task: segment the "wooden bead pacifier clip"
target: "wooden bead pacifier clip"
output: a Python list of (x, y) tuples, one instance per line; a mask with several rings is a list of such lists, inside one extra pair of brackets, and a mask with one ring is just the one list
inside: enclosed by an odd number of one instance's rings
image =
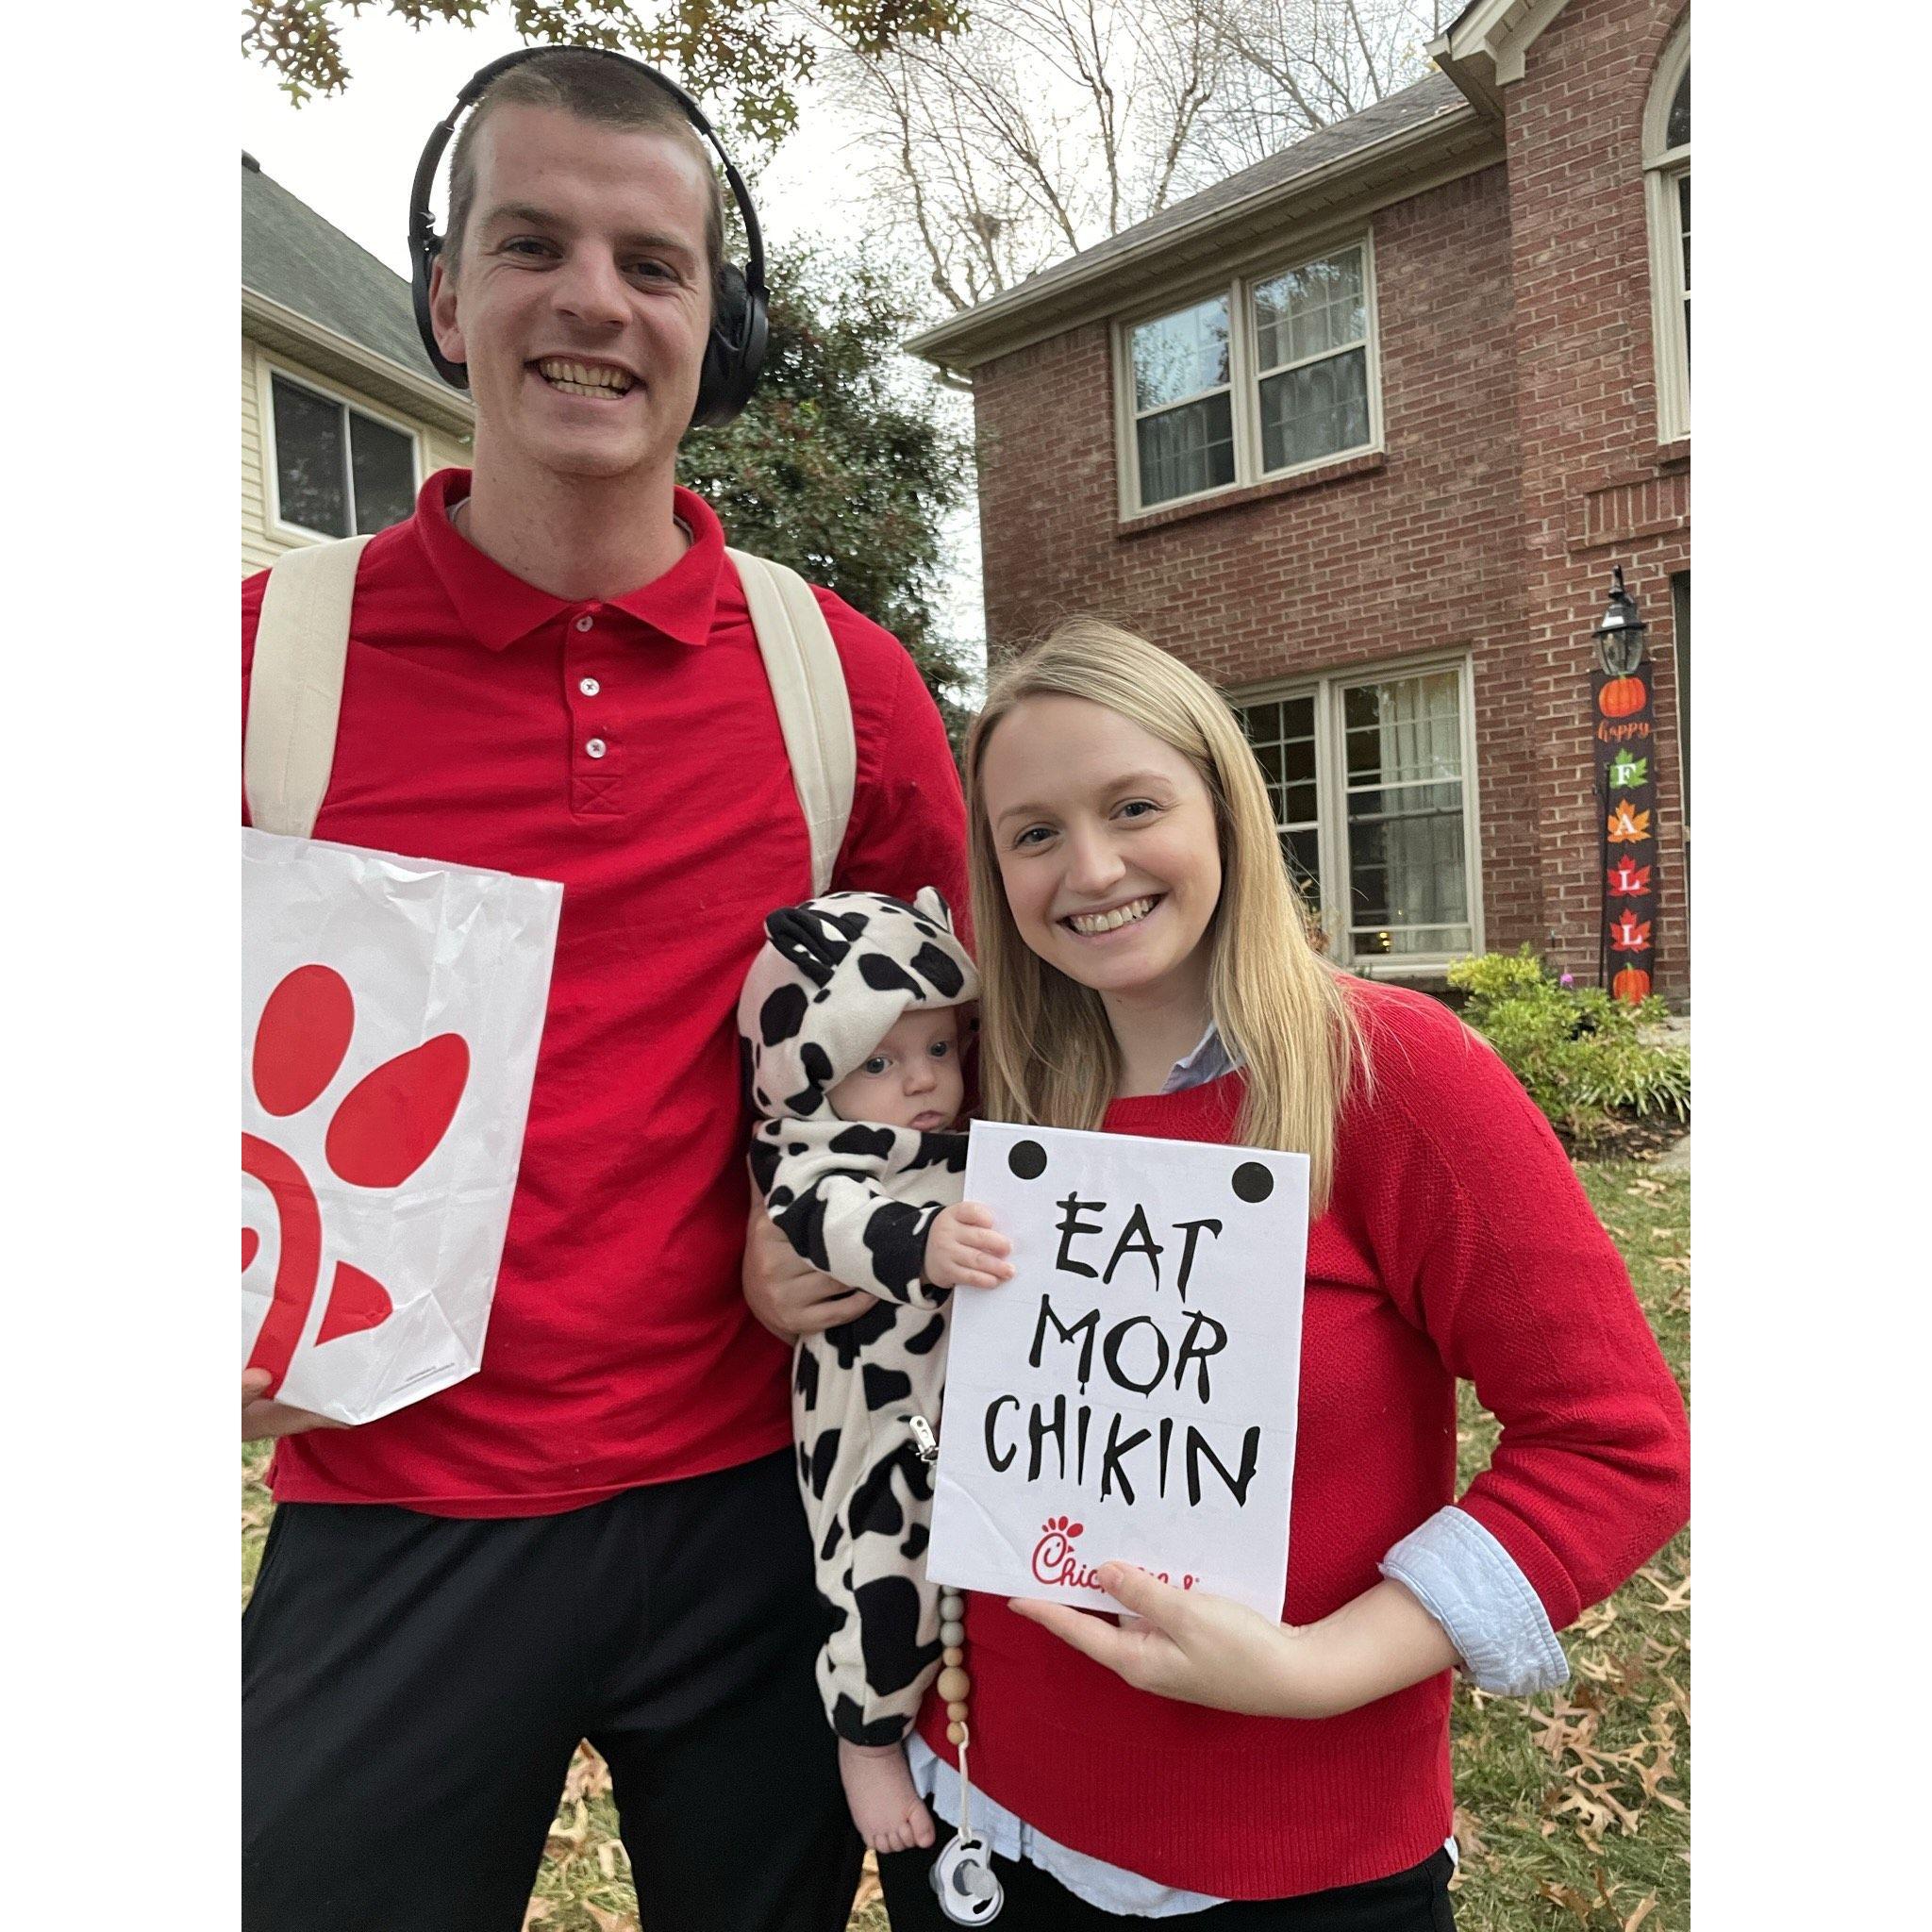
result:
[[(969, 1697), (972, 1680), (964, 1666), (965, 1600), (958, 1591), (942, 1589), (939, 1601), (941, 1669), (937, 1681), (938, 1693), (946, 1702), (948, 1740), (958, 1749), (961, 1811), (957, 1834), (930, 1868), (929, 1876), (943, 1913), (952, 1923), (964, 1925), (982, 1925), (998, 1916), (1004, 1902), (1003, 1889), (992, 1869), (990, 1844), (973, 1831), (971, 1808)], [(922, 1459), (931, 1465), (938, 1453), (933, 1432), (924, 1418), (914, 1417), (910, 1424)]]
[(987, 1924), (1003, 1907), (1003, 1889), (992, 1869), (990, 1844), (973, 1831), (969, 1762), (970, 1734), (967, 1707), (972, 1680), (964, 1667), (964, 1597), (953, 1591), (942, 1591), (940, 1599), (941, 1637), (943, 1649), (938, 1689), (947, 1707), (947, 1740), (958, 1748), (960, 1787), (960, 1811), (958, 1834), (934, 1863), (929, 1875), (943, 1912), (955, 1924)]

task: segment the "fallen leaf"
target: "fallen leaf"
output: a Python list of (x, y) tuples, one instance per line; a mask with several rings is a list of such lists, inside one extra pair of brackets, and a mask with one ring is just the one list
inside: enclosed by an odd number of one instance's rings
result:
[(1581, 1922), (1587, 1923), (1591, 1914), (1592, 1907), (1589, 1900), (1570, 1887), (1545, 1880), (1539, 1883), (1537, 1890), (1538, 1894), (1562, 1906)]
[(1657, 1903), (1655, 1892), (1646, 1895), (1628, 1917), (1623, 1922), (1622, 1932), (1635, 1932)]

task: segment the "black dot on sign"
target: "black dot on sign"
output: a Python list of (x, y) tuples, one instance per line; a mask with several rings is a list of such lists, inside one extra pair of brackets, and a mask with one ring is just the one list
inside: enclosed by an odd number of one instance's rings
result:
[(1252, 1204), (1265, 1201), (1273, 1191), (1274, 1176), (1264, 1165), (1257, 1162), (1244, 1162), (1236, 1169), (1232, 1176), (1232, 1189), (1240, 1199)]
[(1045, 1150), (1036, 1141), (1027, 1140), (1015, 1142), (1010, 1149), (1008, 1158), (1010, 1170), (1017, 1177), (1027, 1180), (1037, 1178), (1043, 1173), (1047, 1163)]

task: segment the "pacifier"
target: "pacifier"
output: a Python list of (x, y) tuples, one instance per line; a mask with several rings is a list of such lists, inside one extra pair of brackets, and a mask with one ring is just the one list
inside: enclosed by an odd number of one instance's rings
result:
[(964, 1925), (985, 1924), (997, 1915), (1004, 1903), (1003, 1890), (991, 1865), (991, 1853), (986, 1840), (979, 1836), (960, 1834), (951, 1841), (930, 1868), (929, 1876), (943, 1914), (953, 1923)]

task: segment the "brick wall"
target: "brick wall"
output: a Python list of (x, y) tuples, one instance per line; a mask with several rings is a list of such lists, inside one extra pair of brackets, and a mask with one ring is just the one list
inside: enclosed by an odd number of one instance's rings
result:
[(1658, 989), (1680, 998), (1688, 991), (1689, 958), (1670, 575), (1689, 568), (1689, 455), (1659, 457), (1641, 147), (1644, 107), (1659, 53), (1687, 8), (1683, 0), (1574, 0), (1530, 49), (1524, 79), (1504, 91), (1517, 345), (1524, 552), (1524, 641), (1534, 665), (1531, 701), (1538, 720), (1538, 856), (1545, 927), (1568, 963), (1594, 968), (1600, 885), (1587, 701), (1590, 662), (1586, 635), (1602, 614), (1612, 563), (1621, 563), (1651, 630), (1658, 729)]
[(1383, 209), (1374, 217), (1385, 453), (1121, 525), (1118, 519), (1109, 327), (1094, 323), (979, 367), (974, 381), (989, 638), (999, 651), (1074, 610), (1096, 611), (1142, 631), (1231, 691), (1274, 678), (1445, 649), (1467, 650), (1473, 661), (1483, 895), (1489, 945), (1551, 944), (1565, 964), (1593, 971), (1599, 900), (1588, 715), (1589, 632), (1602, 612), (1611, 562), (1622, 562), (1652, 629), (1659, 723), (1660, 990), (1681, 994), (1687, 978), (1668, 574), (1688, 567), (1688, 458), (1657, 460), (1640, 133), (1647, 81), (1682, 0), (1574, 0), (1531, 51), (1525, 78), (1506, 90), (1507, 161)]

